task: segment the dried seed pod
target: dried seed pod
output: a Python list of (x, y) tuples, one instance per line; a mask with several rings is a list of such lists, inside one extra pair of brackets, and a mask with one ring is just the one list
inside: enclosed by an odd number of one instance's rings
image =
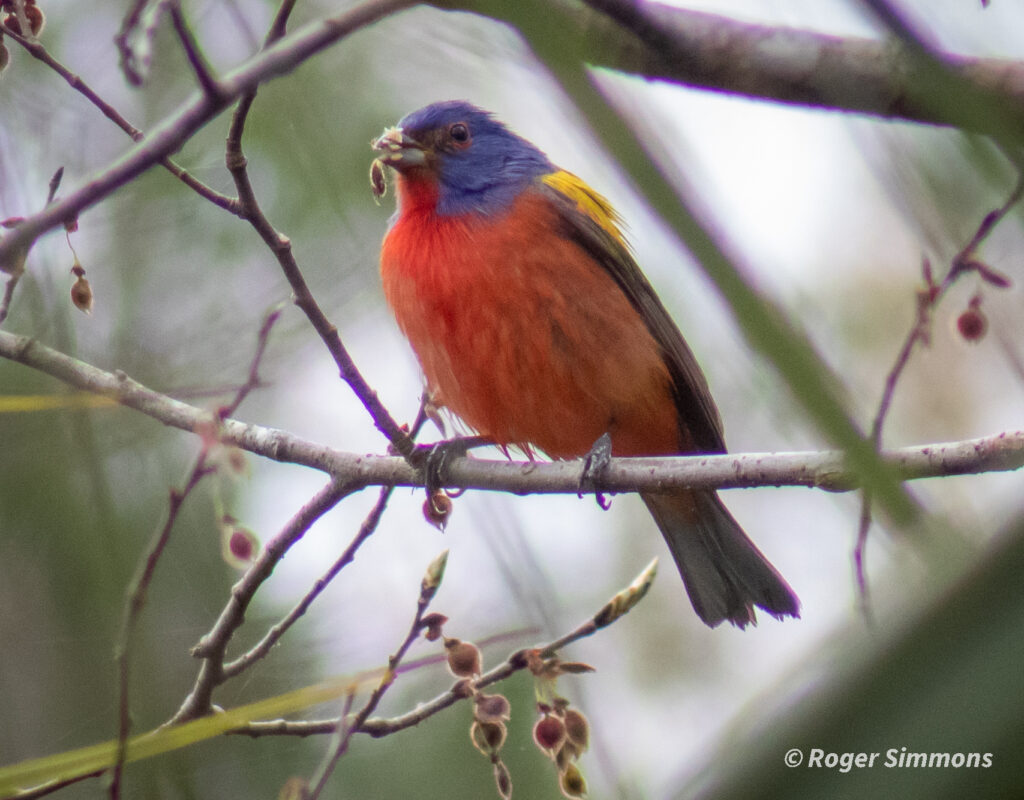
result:
[(374, 159), (370, 168), (370, 183), (374, 198), (377, 202), (385, 195), (387, 188), (384, 166), (379, 159)]

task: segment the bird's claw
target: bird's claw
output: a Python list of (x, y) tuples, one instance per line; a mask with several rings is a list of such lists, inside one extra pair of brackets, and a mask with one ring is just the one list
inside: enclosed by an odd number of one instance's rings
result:
[(478, 436), (469, 436), (446, 440), (427, 445), (418, 445), (411, 458), (412, 464), (423, 471), (424, 483), (428, 496), (440, 490), (446, 478), (446, 468), (451, 459), (465, 457), (470, 449), (491, 444), (489, 438)]
[(585, 493), (594, 492), (596, 502), (604, 511), (611, 507), (611, 501), (604, 494), (594, 488), (596, 484), (610, 464), (612, 449), (611, 436), (606, 432), (597, 439), (583, 460), (583, 466), (578, 486), (578, 495), (581, 499)]

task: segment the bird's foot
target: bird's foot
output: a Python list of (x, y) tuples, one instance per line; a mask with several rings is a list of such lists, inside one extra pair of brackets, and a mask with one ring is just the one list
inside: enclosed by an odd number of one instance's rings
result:
[(466, 436), (446, 440), (431, 444), (417, 446), (410, 459), (411, 463), (423, 471), (425, 487), (429, 496), (439, 490), (446, 481), (446, 468), (453, 459), (466, 456), (470, 449), (494, 444), (489, 438), (482, 436)]
[(578, 496), (582, 498), (585, 493), (594, 492), (596, 502), (604, 511), (609, 509), (612, 501), (594, 487), (610, 464), (612, 452), (612, 444), (610, 435), (606, 432), (597, 439), (583, 460), (583, 466), (578, 486)]

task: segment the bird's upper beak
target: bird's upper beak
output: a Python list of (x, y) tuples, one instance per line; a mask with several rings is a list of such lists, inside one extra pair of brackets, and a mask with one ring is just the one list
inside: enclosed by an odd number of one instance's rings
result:
[(401, 128), (393, 127), (388, 129), (372, 143), (373, 149), (383, 153), (377, 158), (382, 162), (400, 171), (413, 168), (426, 166), (427, 160), (427, 154), (424, 146), (403, 132)]

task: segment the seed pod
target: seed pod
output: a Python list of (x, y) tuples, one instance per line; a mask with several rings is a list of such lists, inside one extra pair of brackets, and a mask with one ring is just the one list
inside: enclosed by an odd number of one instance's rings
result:
[(371, 164), (370, 173), (370, 183), (374, 198), (379, 203), (380, 198), (385, 195), (387, 187), (383, 163), (379, 159), (375, 159)]
[(482, 670), (482, 656), (479, 649), (474, 644), (456, 639), (445, 639), (445, 646), (447, 653), (447, 662), (449, 670), (457, 677), (468, 678), (481, 674)]

